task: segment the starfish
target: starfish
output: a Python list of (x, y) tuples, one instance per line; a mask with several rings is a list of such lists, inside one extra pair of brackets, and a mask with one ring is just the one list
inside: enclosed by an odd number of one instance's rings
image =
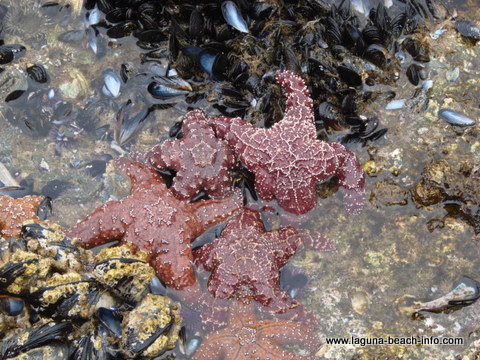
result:
[(216, 298), (223, 299), (235, 298), (243, 301), (252, 299), (269, 308), (271, 312), (280, 313), (298, 306), (297, 302), (280, 289), (280, 270), (295, 253), (298, 247), (303, 246), (325, 251), (334, 249), (333, 241), (322, 235), (313, 236), (308, 230), (300, 232), (290, 226), (281, 228), (275, 231), (266, 232), (259, 212), (249, 209), (244, 209), (242, 213), (229, 221), (223, 230), (220, 237), (198, 249), (194, 249), (194, 260), (196, 265), (202, 265), (206, 270), (211, 272), (207, 287), (208, 291)]
[(230, 309), (230, 321), (227, 327), (209, 334), (195, 354), (192, 360), (218, 360), (222, 359), (237, 360), (314, 360), (316, 356), (303, 356), (294, 354), (282, 348), (281, 345), (288, 344), (300, 344), (312, 352), (319, 347), (319, 342), (313, 328), (309, 327), (302, 323), (289, 320), (274, 319), (266, 320), (258, 320), (251, 305), (244, 305), (236, 301)]
[(255, 127), (239, 118), (222, 117), (208, 118), (218, 137), (225, 139), (234, 149), (238, 158), (255, 176), (255, 188), (259, 196), (266, 201), (277, 199), (280, 206), (289, 212), (296, 214), (304, 214), (316, 206), (316, 183), (335, 177), (345, 192), (345, 202), (347, 211), (352, 214), (360, 213), (364, 202), (364, 177), (361, 165), (353, 153), (340, 144), (324, 142), (316, 139), (316, 131), (314, 121), (313, 102), (302, 78), (289, 71), (278, 71), (275, 78), (282, 86), (287, 96), (286, 106), (284, 118), (268, 129)]
[(20, 238), (20, 231), (22, 226), (25, 221), (33, 219), (34, 220), (41, 220), (37, 215), (37, 209), (44, 198), (39, 196), (26, 196), (22, 198), (15, 199), (9, 196), (0, 196), (0, 235), (6, 237), (13, 237)]
[(177, 171), (170, 189), (178, 199), (191, 199), (202, 190), (208, 195), (214, 197), (223, 196), (231, 190), (232, 181), (228, 169), (234, 168), (236, 161), (235, 156), (230, 148), (223, 140), (216, 138), (214, 131), (209, 125), (203, 111), (194, 109), (185, 115), (182, 126), (183, 135), (182, 139), (168, 140), (156, 146), (145, 155), (145, 162), (158, 170), (171, 169)]
[(192, 263), (191, 241), (202, 233), (208, 228), (225, 220), (239, 210), (242, 206), (242, 200), (240, 192), (236, 191), (226, 198), (202, 200), (191, 203), (177, 199), (167, 188), (164, 180), (159, 173), (145, 165), (122, 157), (116, 163), (120, 170), (132, 180), (132, 187), (129, 196), (119, 201), (110, 201), (99, 207), (71, 229), (69, 236), (79, 238), (85, 248), (89, 248), (115, 240), (120, 240), (120, 244), (127, 242), (132, 243), (136, 249), (147, 251), (149, 264), (155, 269), (158, 277), (168, 286), (178, 289), (192, 285), (196, 281)]

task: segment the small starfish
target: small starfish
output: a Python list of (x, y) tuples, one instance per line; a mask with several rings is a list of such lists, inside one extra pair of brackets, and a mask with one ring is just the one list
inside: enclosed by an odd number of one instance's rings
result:
[(300, 344), (312, 352), (319, 347), (319, 341), (313, 329), (300, 322), (279, 319), (261, 320), (257, 318), (251, 305), (244, 305), (239, 302), (235, 302), (230, 309), (230, 321), (228, 327), (209, 334), (195, 354), (192, 360), (218, 360), (222, 359), (237, 360), (314, 360), (316, 356), (304, 356), (293, 354), (280, 346), (286, 344)]
[(195, 264), (202, 265), (206, 270), (211, 272), (207, 288), (214, 297), (222, 299), (235, 298), (243, 301), (252, 299), (269, 308), (270, 311), (278, 313), (284, 312), (288, 309), (298, 306), (297, 302), (289, 297), (284, 291), (280, 290), (280, 270), (295, 253), (298, 247), (304, 245), (319, 250), (326, 251), (335, 249), (332, 241), (326, 237), (321, 235), (313, 236), (307, 231), (300, 232), (292, 227), (283, 227), (276, 231), (266, 232), (258, 212), (250, 209), (245, 209), (242, 213), (228, 222), (222, 232), (220, 237), (198, 249), (194, 250), (194, 258)]
[(236, 212), (242, 207), (242, 200), (240, 192), (236, 191), (228, 197), (217, 199), (201, 200), (191, 203), (177, 199), (166, 186), (164, 180), (159, 173), (140, 163), (122, 157), (116, 163), (120, 170), (126, 174), (132, 181), (132, 187), (129, 196), (119, 201), (110, 201), (99, 207), (71, 229), (69, 236), (79, 238), (85, 247), (89, 248), (115, 240), (121, 240), (120, 244), (130, 242), (138, 249), (148, 252), (148, 261), (156, 271), (157, 275), (166, 285), (179, 289), (194, 284), (195, 278), (192, 263), (191, 241), (211, 226), (223, 221)]
[(22, 198), (15, 199), (6, 195), (4, 196), (0, 196), (0, 235), (6, 237), (13, 237), (20, 238), (20, 231), (22, 226), (25, 221), (33, 219), (34, 220), (41, 220), (37, 215), (37, 209), (44, 198), (40, 196), (26, 196)]
[(327, 143), (316, 139), (316, 131), (314, 121), (313, 103), (303, 80), (298, 76), (289, 71), (279, 71), (275, 76), (287, 95), (285, 117), (268, 129), (255, 127), (239, 118), (218, 117), (208, 119), (219, 137), (225, 139), (233, 147), (238, 158), (247, 168), (255, 174), (255, 187), (259, 196), (266, 201), (277, 199), (282, 208), (294, 214), (304, 214), (316, 206), (316, 183), (335, 177), (344, 190), (347, 211), (352, 214), (360, 213), (364, 202), (364, 177), (361, 165), (353, 153), (339, 143)]
[(182, 139), (168, 140), (156, 146), (145, 155), (145, 162), (159, 170), (172, 169), (176, 171), (171, 190), (178, 199), (191, 199), (202, 190), (208, 195), (214, 197), (223, 196), (231, 190), (232, 181), (228, 170), (235, 166), (236, 160), (232, 151), (223, 140), (216, 138), (214, 131), (209, 125), (203, 111), (194, 109), (185, 115), (182, 127), (183, 135)]

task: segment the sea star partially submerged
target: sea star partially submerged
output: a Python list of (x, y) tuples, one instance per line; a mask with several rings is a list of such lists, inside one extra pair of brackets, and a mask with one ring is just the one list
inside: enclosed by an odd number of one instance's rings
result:
[(178, 289), (191, 285), (196, 281), (192, 262), (191, 241), (202, 233), (209, 227), (223, 221), (236, 212), (242, 207), (242, 199), (239, 191), (235, 191), (232, 195), (219, 199), (201, 200), (191, 203), (177, 199), (169, 190), (160, 174), (145, 165), (122, 157), (116, 163), (120, 170), (132, 180), (132, 187), (129, 196), (119, 201), (110, 201), (99, 207), (70, 230), (69, 236), (79, 238), (84, 246), (89, 248), (118, 239), (121, 243), (130, 242), (138, 249), (148, 252), (148, 261), (156, 271), (158, 277), (168, 286)]
[(223, 196), (231, 190), (232, 181), (229, 172), (234, 166), (236, 162), (234, 154), (228, 145), (222, 140), (217, 138), (213, 130), (209, 125), (203, 111), (199, 110), (192, 110), (184, 116), (182, 125), (183, 137), (179, 139), (167, 140), (161, 144), (156, 146), (144, 155), (144, 162), (159, 170), (171, 169), (176, 172), (172, 185), (171, 190), (178, 199), (191, 199), (202, 190), (208, 195), (214, 197)]
[(261, 360), (313, 360), (316, 356), (307, 356), (297, 355), (284, 349), (281, 345), (288, 344), (300, 344), (305, 348), (311, 351), (316, 350), (320, 344), (314, 329), (301, 322), (280, 319), (260, 320), (256, 316), (252, 305), (245, 305), (236, 301), (230, 308), (230, 321), (227, 327), (216, 331), (207, 335), (202, 344), (195, 354), (192, 360), (218, 360), (222, 359), (235, 360), (246, 360), (250, 359)]
[(0, 196), (0, 236), (9, 237), (15, 237), (20, 238), (20, 230), (24, 222), (28, 220), (40, 220), (36, 213), (39, 206), (44, 198), (40, 196), (26, 196), (22, 198), (15, 199), (6, 195), (4, 196)]
[(300, 77), (289, 71), (277, 71), (276, 78), (287, 95), (285, 117), (268, 129), (256, 127), (240, 118), (217, 117), (209, 119), (218, 136), (226, 140), (233, 147), (238, 158), (247, 168), (255, 174), (255, 187), (258, 195), (266, 201), (276, 199), (282, 208), (294, 214), (304, 214), (316, 206), (316, 194), (315, 187), (317, 183), (335, 177), (345, 193), (346, 210), (353, 215), (361, 211), (364, 201), (364, 177), (361, 165), (354, 154), (339, 143), (327, 143), (316, 139), (316, 131), (314, 121), (313, 103), (304, 82)]
[(297, 302), (280, 289), (280, 270), (296, 252), (297, 248), (304, 246), (323, 251), (334, 250), (334, 245), (330, 239), (319, 234), (315, 236), (305, 230), (301, 232), (291, 227), (285, 227), (267, 233), (258, 212), (250, 209), (245, 209), (242, 213), (229, 221), (223, 230), (220, 237), (198, 249), (194, 250), (194, 260), (196, 265), (201, 265), (211, 273), (208, 283), (208, 290), (216, 298), (224, 299), (235, 298), (244, 301), (256, 300), (272, 312), (281, 313), (291, 308), (298, 306)]

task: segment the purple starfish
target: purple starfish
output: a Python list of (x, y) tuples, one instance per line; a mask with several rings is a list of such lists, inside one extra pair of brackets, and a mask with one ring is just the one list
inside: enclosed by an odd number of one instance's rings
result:
[(255, 127), (239, 118), (218, 117), (209, 119), (218, 136), (224, 139), (233, 147), (238, 158), (247, 168), (255, 174), (255, 188), (261, 198), (268, 201), (276, 199), (282, 208), (294, 214), (304, 214), (316, 206), (316, 192), (315, 188), (317, 183), (335, 177), (345, 193), (346, 208), (349, 213), (356, 214), (362, 210), (364, 201), (364, 177), (361, 165), (354, 154), (339, 143), (327, 143), (316, 139), (312, 100), (302, 78), (289, 71), (278, 71), (275, 78), (281, 85), (287, 96), (285, 117), (268, 129)]

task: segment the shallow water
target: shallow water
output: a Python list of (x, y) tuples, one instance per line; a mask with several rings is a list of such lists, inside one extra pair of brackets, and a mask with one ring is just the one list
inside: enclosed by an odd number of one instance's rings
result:
[[(420, 111), (421, 103), (395, 111), (384, 110), (388, 101), (375, 101), (363, 113), (376, 114), (388, 131), (385, 142), (353, 149), (362, 163), (369, 162), (378, 169), (367, 176), (367, 196), (370, 200), (361, 214), (355, 217), (347, 216), (339, 193), (317, 201), (318, 205), (306, 227), (326, 234), (336, 242), (337, 251), (326, 253), (305, 251), (296, 255), (287, 267), (300, 267), (309, 278), (307, 287), (297, 300), (320, 315), (322, 347), (318, 354), (331, 359), (350, 359), (356, 355), (363, 359), (450, 359), (475, 351), (479, 336), (474, 332), (480, 323), (480, 305), (475, 304), (449, 314), (424, 314), (425, 318), (412, 321), (411, 315), (401, 311), (402, 297), (408, 294), (420, 300), (430, 300), (446, 294), (463, 275), (480, 280), (478, 237), (471, 226), (460, 219), (448, 216), (444, 203), (419, 208), (412, 200), (411, 191), (420, 178), (423, 170), (432, 160), (447, 159), (452, 163), (477, 162), (480, 157), (478, 121), (480, 113), (479, 87), (480, 71), (480, 47), (463, 42), (450, 23), (432, 25), (431, 33), (442, 25), (447, 31), (437, 40), (430, 40), (433, 53), (429, 77), (433, 82), (427, 111)], [(107, 199), (120, 198), (128, 193), (129, 185), (109, 166), (103, 178), (95, 179), (81, 166), (107, 153), (117, 158), (119, 153), (110, 147), (110, 139), (96, 139), (85, 131), (67, 128), (63, 140), (55, 142), (51, 136), (38, 136), (24, 125), (24, 117), (13, 118), (9, 105), (2, 104), (0, 159), (17, 181), (26, 180), (33, 182), (33, 192), (39, 192), (51, 181), (57, 179), (68, 182), (70, 187), (54, 199), (54, 211), (50, 219), (65, 227), (70, 227)], [(57, 95), (81, 110), (93, 99), (107, 99), (102, 93), (102, 72), (108, 68), (119, 70), (122, 63), (131, 62), (136, 69), (140, 66), (138, 49), (132, 39), (111, 42), (103, 38), (98, 56), (88, 47), (86, 37), (70, 44), (60, 43), (56, 37), (67, 30), (82, 29), (82, 20), (67, 22), (59, 15), (38, 17), (40, 8), (25, 6), (25, 1), (16, 2), (2, 1), (14, 15), (5, 28), (5, 44), (20, 43), (27, 47), (27, 55), (5, 67), (23, 69), (32, 64), (41, 62), (46, 68), (51, 80), (40, 89), (55, 89)], [(375, 337), (409, 337), (422, 335), (440, 337), (456, 336), (463, 338), (464, 346), (423, 345), (419, 346), (379, 346), (327, 345), (326, 338)], [(168, 137), (168, 130), (187, 110), (188, 104), (180, 103), (171, 108), (155, 112), (135, 141), (125, 148), (130, 151), (144, 151)], [(449, 107), (462, 112), (477, 120), (477, 125), (463, 129), (455, 128), (438, 118), (437, 113), (441, 107)], [(478, 4), (472, 1), (457, 1), (460, 17), (479, 20)], [(404, 76), (395, 84), (396, 98), (412, 98), (414, 90)], [(378, 186), (385, 183), (394, 184), (395, 194), (403, 205), (389, 205), (385, 203), (392, 196), (379, 193)], [(138, 90), (123, 87), (114, 102), (124, 104)], [(98, 123), (113, 127), (115, 111), (108, 110), (100, 114)], [(21, 97), (13, 106), (24, 110), (30, 103)], [(450, 82), (448, 74), (458, 66), (459, 78)], [(14, 19), (24, 16), (23, 29), (15, 29)], [(214, 114), (214, 110), (204, 101), (194, 105), (204, 107), (208, 114)], [(32, 111), (31, 121), (40, 121), (39, 109)], [(442, 224), (432, 228), (431, 223)]]

